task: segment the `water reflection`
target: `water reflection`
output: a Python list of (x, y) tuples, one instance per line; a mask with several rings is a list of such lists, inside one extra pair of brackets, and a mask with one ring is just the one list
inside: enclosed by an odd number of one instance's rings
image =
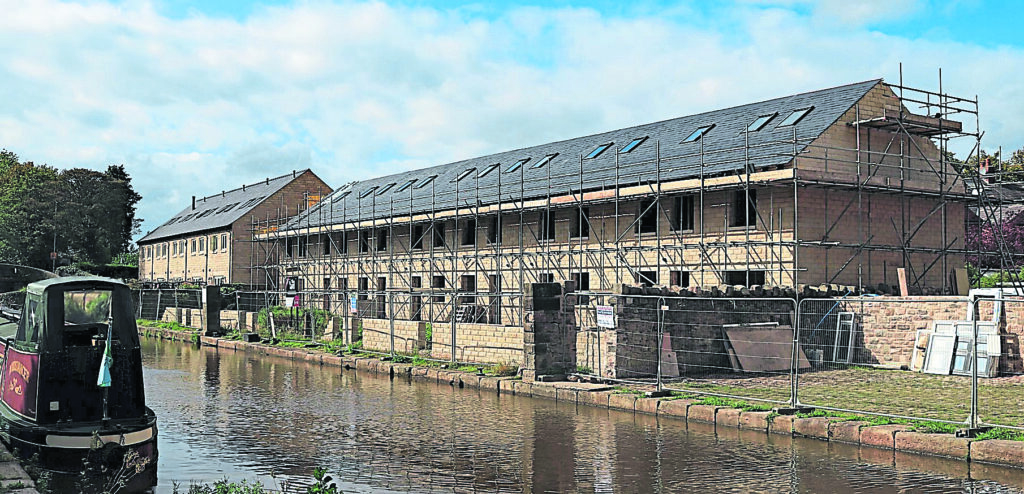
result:
[(285, 486), (307, 481), (314, 466), (326, 466), (341, 479), (344, 492), (683, 492), (701, 490), (720, 492), (906, 492), (911, 491), (1022, 492), (1024, 472), (793, 438), (692, 424), (633, 414), (495, 394), (401, 379), (396, 380), (269, 357), (204, 348), (198, 349), (171, 342), (143, 340), (148, 403), (160, 416), (161, 450), (157, 492), (171, 492), (174, 483), (257, 477), (270, 485)]

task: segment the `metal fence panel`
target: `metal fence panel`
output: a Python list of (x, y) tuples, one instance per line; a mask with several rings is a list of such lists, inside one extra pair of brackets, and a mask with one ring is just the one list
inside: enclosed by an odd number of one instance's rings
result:
[(676, 297), (587, 293), (580, 295), (576, 315), (579, 327), (577, 350), (580, 372), (620, 382), (651, 385), (657, 388), (697, 394), (708, 394), (779, 403), (790, 403), (795, 304), (793, 299), (717, 298)]
[[(974, 369), (978, 370), (977, 404), (979, 421), (985, 425), (1024, 429), (1024, 362), (1021, 358), (1021, 337), (1024, 332), (1024, 298), (1005, 296), (999, 299), (980, 299), (975, 302), (977, 319), (983, 321), (995, 321), (998, 334), (993, 338), (980, 332), (972, 349), (972, 379), (974, 379)], [(996, 377), (983, 377), (994, 372)]]
[[(969, 307), (968, 299), (959, 297), (897, 298), (859, 297), (854, 299), (805, 299), (800, 302), (799, 313), (798, 339), (809, 361), (809, 367), (799, 367), (797, 375), (797, 400), (800, 405), (907, 418), (964, 423), (970, 415), (971, 378), (952, 374), (953, 354), (936, 345), (943, 337), (932, 333), (937, 324), (966, 319)], [(920, 371), (930, 365), (933, 373)]]

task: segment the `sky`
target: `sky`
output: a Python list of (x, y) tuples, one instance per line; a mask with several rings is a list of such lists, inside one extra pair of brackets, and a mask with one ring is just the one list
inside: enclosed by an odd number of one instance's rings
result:
[[(125, 165), (143, 199), (137, 215), (144, 219), (142, 234), (155, 228), (189, 204), (192, 194), (200, 197), (309, 167), (333, 187), (357, 180), (879, 77), (898, 83), (901, 63), (905, 85), (938, 91), (940, 68), (944, 92), (979, 100), (985, 150), (1024, 148), (1024, 39), (1016, 33), (1024, 7), (1015, 2), (896, 0), (763, 0), (670, 2), (650, 1), (553, 2), (353, 1), (108, 1), (0, 0), (0, 145), (25, 160), (61, 168)], [(953, 150), (965, 156), (973, 142), (953, 143)]]

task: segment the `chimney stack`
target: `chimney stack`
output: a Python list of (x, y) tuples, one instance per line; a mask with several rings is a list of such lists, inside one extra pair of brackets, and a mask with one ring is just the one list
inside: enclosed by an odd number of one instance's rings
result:
[(192, 210), (194, 211), (196, 208), (196, 196), (193, 195), (192, 198)]

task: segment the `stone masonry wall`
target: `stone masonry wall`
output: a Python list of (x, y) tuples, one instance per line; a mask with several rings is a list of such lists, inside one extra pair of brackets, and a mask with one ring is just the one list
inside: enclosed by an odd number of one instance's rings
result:
[[(426, 347), (426, 339), (425, 322), (394, 320), (394, 327), (395, 336), (394, 341), (394, 348), (396, 352), (407, 353), (415, 353)], [(387, 319), (361, 319), (363, 349), (378, 351), (391, 352), (391, 322)]]
[[(494, 363), (523, 364), (523, 327), (483, 324), (457, 323), (456, 328), (456, 357), (459, 361), (479, 363)], [(436, 358), (451, 359), (451, 323), (438, 323), (433, 326), (432, 335), (431, 356)]]
[(775, 322), (781, 325), (792, 325), (793, 303), (787, 299), (767, 300), (756, 300), (687, 297), (680, 294), (675, 296), (653, 296), (623, 295), (615, 300), (616, 327), (613, 341), (605, 334), (604, 339), (615, 345), (614, 353), (608, 357), (616, 359), (610, 377), (624, 378), (655, 375), (661, 346), (658, 337), (658, 313), (663, 303), (667, 310), (661, 310), (664, 323), (663, 333), (670, 336), (672, 351), (676, 352), (680, 375), (695, 375), (731, 372), (732, 367), (725, 349), (723, 325), (730, 324)]

